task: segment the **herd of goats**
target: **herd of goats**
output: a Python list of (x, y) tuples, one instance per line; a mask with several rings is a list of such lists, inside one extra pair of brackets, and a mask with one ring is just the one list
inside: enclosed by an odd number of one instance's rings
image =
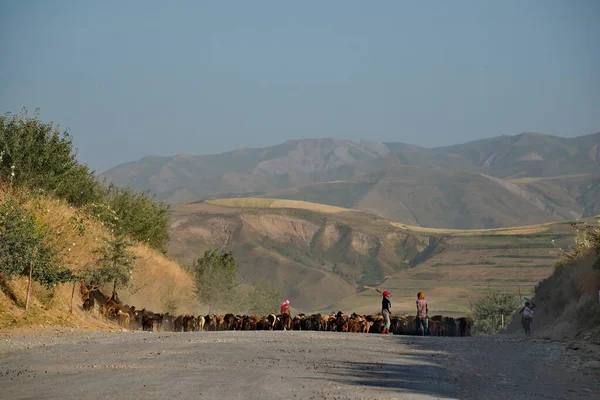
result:
[[(128, 329), (148, 331), (164, 331), (183, 332), (237, 330), (245, 331), (260, 330), (291, 330), (326, 331), (360, 333), (382, 333), (385, 324), (382, 315), (348, 315), (341, 313), (304, 315), (300, 314), (293, 316), (289, 314), (261, 316), (236, 315), (232, 314), (203, 316), (159, 314), (143, 309), (138, 311), (135, 307), (122, 304), (115, 290), (110, 298), (102, 293), (98, 287), (88, 287), (82, 283), (81, 290), (84, 311), (92, 311), (96, 306), (104, 318), (116, 322), (123, 327)], [(471, 336), (473, 320), (467, 317), (456, 318), (438, 316), (429, 317), (428, 332), (417, 331), (416, 317), (412, 316), (391, 316), (390, 333), (401, 335), (416, 335), (425, 334), (433, 336)]]

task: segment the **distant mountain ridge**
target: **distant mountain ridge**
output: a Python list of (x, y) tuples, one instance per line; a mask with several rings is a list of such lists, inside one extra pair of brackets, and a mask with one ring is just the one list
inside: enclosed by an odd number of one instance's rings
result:
[(455, 145), (430, 149), (401, 143), (366, 141), (357, 142), (336, 138), (292, 140), (273, 146), (255, 149), (241, 149), (219, 154), (203, 155), (180, 155), (169, 157), (148, 157), (114, 167), (103, 174), (110, 182), (156, 193), (159, 199), (171, 203), (182, 203), (217, 197), (264, 196), (297, 199), (358, 209), (403, 222), (441, 228), (490, 228), (576, 218), (600, 213), (598, 195), (600, 191), (600, 133), (572, 138), (564, 138), (536, 133), (523, 133), (515, 136), (503, 136)]
[(372, 173), (350, 180), (312, 184), (267, 194), (266, 197), (306, 201), (346, 207), (374, 214), (386, 218), (418, 226), (451, 228), (458, 229), (491, 228), (503, 226), (513, 226), (565, 220), (578, 218), (585, 214), (584, 207), (571, 197), (562, 195), (562, 190), (558, 185), (551, 188), (555, 193), (552, 198), (534, 189), (531, 184), (520, 184), (483, 174), (466, 170), (457, 170), (433, 169), (404, 165)]

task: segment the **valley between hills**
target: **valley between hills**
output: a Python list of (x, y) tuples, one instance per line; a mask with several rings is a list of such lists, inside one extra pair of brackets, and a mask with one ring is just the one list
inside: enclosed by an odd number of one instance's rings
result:
[(437, 229), (412, 226), (353, 210), (299, 201), (253, 198), (211, 200), (176, 206), (171, 218), (169, 255), (184, 263), (202, 255), (205, 248), (217, 248), (233, 252), (238, 258), (240, 276), (244, 282), (255, 283), (266, 279), (291, 300), (296, 311), (312, 312), (351, 311), (366, 313), (376, 312), (379, 306), (380, 295), (373, 290), (363, 289), (364, 285), (376, 286), (392, 291), (396, 313), (412, 312), (417, 291), (424, 291), (435, 314), (456, 315), (468, 313), (471, 303), (489, 290), (499, 290), (516, 294), (531, 295), (536, 284), (552, 273), (558, 247), (569, 247), (576, 229), (568, 222), (556, 222), (511, 228), (470, 230)]
[(580, 219), (596, 223), (595, 216), (600, 214), (600, 133), (567, 139), (533, 132), (512, 136), (501, 136), (447, 147), (425, 148), (401, 143), (359, 142), (333, 138), (292, 140), (262, 149), (240, 149), (221, 154), (150, 157), (113, 167), (102, 176), (118, 185), (149, 191), (172, 206), (169, 255), (180, 263), (188, 263), (211, 247), (233, 252), (239, 264), (240, 281), (253, 284), (263, 280), (275, 285), (299, 312), (336, 311), (377, 312), (379, 294), (362, 288), (365, 284), (392, 290), (396, 312), (412, 312), (416, 292), (425, 290), (434, 313), (453, 315), (468, 313), (472, 302), (491, 289), (532, 295), (535, 284), (551, 274), (558, 247), (569, 247), (576, 231), (569, 222)]

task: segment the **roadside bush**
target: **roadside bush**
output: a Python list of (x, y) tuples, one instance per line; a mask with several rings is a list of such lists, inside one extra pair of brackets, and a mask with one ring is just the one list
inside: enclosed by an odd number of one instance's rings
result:
[(571, 224), (576, 231), (576, 236), (573, 245), (566, 249), (558, 248), (556, 252), (558, 256), (558, 260), (555, 264), (555, 269), (559, 269), (574, 264), (580, 256), (586, 254), (591, 251), (595, 252), (596, 258), (594, 265), (594, 269), (600, 269), (600, 222), (594, 226), (587, 223), (580, 224), (574, 223)]
[(474, 320), (474, 329), (477, 334), (492, 334), (497, 333), (503, 326), (502, 321), (506, 327), (510, 322), (511, 315), (515, 312), (519, 304), (517, 298), (513, 295), (496, 292), (490, 292), (471, 306)]
[(189, 269), (195, 281), (197, 294), (200, 301), (209, 306), (209, 313), (225, 310), (232, 306), (232, 302), (237, 294), (232, 293), (233, 289), (239, 285), (236, 275), (237, 271), (237, 263), (231, 252), (222, 253), (216, 250), (206, 250), (201, 258), (199, 258), (190, 265)]
[(145, 243), (151, 247), (165, 253), (169, 238), (168, 231), (169, 208), (163, 203), (158, 203), (146, 192), (138, 193), (128, 188), (120, 188), (112, 184), (107, 186), (100, 182), (87, 166), (78, 162), (69, 132), (60, 130), (51, 123), (44, 123), (39, 118), (39, 109), (33, 116), (29, 115), (26, 108), (18, 115), (6, 114), (0, 117), (0, 178), (13, 186), (26, 188), (30, 191), (42, 191), (62, 199), (75, 206), (85, 206), (89, 213), (108, 226), (116, 234), (126, 235), (137, 241)]
[(33, 279), (47, 288), (51, 288), (58, 283), (70, 281), (74, 278), (68, 268), (62, 266), (59, 254), (44, 242), (49, 233), (47, 227), (36, 220), (34, 215), (23, 207), (10, 196), (0, 205), (0, 273), (6, 277), (21, 276), (29, 276), (29, 283), (26, 307), (27, 307)]

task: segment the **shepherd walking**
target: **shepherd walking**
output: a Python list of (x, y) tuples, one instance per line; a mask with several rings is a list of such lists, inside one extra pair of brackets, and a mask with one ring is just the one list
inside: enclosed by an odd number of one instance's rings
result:
[(416, 323), (417, 334), (423, 336), (427, 335), (428, 329), (428, 306), (423, 292), (419, 292), (417, 295), (416, 308), (417, 308)]
[(281, 305), (280, 314), (283, 315), (285, 314), (290, 315), (291, 313), (289, 303), (290, 305), (290, 301), (289, 300), (285, 300)]
[(527, 298), (524, 299), (528, 301), (526, 301), (524, 307), (518, 312), (521, 314), (521, 318), (522, 326), (525, 332), (526, 336), (531, 336), (531, 325), (533, 318), (533, 313), (534, 315), (533, 309), (536, 307), (534, 303)]
[(391, 294), (388, 290), (383, 292), (382, 307), (382, 313), (384, 320), (385, 324), (384, 329), (381, 334), (388, 334), (390, 333), (389, 329), (391, 325), (390, 319), (391, 309), (391, 302), (389, 298)]

